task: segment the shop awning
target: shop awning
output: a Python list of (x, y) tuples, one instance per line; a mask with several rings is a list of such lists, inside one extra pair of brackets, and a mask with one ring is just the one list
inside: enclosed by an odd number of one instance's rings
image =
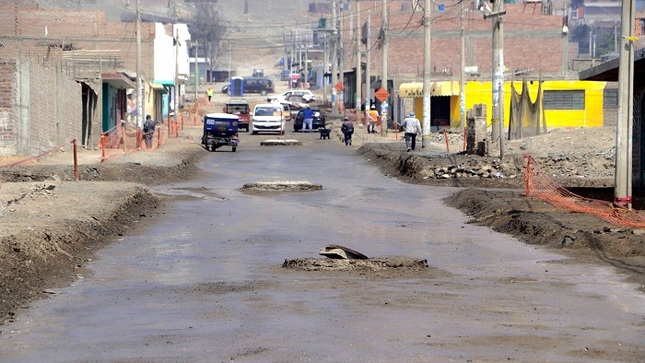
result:
[(402, 83), (399, 87), (399, 97), (404, 98), (414, 98), (423, 96), (423, 83), (417, 82), (411, 83)]
[(175, 83), (174, 80), (155, 80), (154, 84), (163, 85), (161, 86), (169, 87), (173, 87)]
[[(453, 81), (438, 81), (430, 83), (431, 87), (431, 96), (456, 96), (460, 94), (460, 87), (459, 82)], [(402, 83), (399, 88), (399, 96), (403, 98), (414, 98), (423, 96), (423, 82), (411, 82), (409, 83)]]
[(156, 84), (152, 84), (151, 87), (153, 90), (162, 94), (164, 94), (168, 93), (168, 90), (163, 86), (165, 85), (154, 83)]
[(123, 89), (136, 88), (136, 84), (124, 73), (101, 73), (101, 77), (103, 82), (109, 84), (114, 87), (119, 89)]

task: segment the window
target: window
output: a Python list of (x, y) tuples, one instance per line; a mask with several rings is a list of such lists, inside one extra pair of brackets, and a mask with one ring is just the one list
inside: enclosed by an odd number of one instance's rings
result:
[(616, 88), (605, 88), (603, 94), (603, 109), (618, 109), (618, 89)]
[(554, 90), (552, 91), (544, 91), (543, 96), (543, 104), (545, 110), (585, 110), (585, 90)]
[(637, 29), (637, 34), (640, 35), (645, 35), (645, 19), (638, 19), (638, 24), (639, 22), (640, 29)]

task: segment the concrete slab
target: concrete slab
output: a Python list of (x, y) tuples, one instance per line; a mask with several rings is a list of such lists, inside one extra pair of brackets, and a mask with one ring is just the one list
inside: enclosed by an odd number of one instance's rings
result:
[(303, 143), (299, 141), (294, 139), (289, 139), (285, 140), (281, 139), (271, 139), (263, 141), (259, 144), (262, 146), (299, 146)]

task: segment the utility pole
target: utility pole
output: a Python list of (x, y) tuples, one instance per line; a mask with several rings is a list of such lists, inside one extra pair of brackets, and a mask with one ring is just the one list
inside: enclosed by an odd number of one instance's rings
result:
[(619, 96), (618, 121), (616, 129), (616, 151), (614, 204), (631, 209), (632, 205), (632, 169), (633, 97), (634, 67), (634, 41), (639, 39), (631, 33), (635, 30), (634, 11), (634, 0), (622, 0), (621, 29), (621, 43), (619, 57)]
[[(287, 69), (291, 70), (290, 69), (290, 66), (288, 69), (287, 63), (289, 62), (288, 59), (288, 49), (286, 45), (287, 43), (286, 33), (286, 29), (283, 29), (283, 42), (285, 45), (284, 49), (283, 62), (283, 72)], [(229, 48), (230, 46), (230, 40), (229, 42)], [(289, 70), (289, 74), (291, 73)]]
[(178, 124), (179, 102), (179, 73), (178, 75), (179, 69), (178, 61), (179, 57), (179, 45), (180, 47), (179, 38), (179, 31), (180, 30), (176, 29), (175, 34), (175, 75), (174, 98), (174, 119), (176, 124)]
[(493, 67), (492, 84), (492, 136), (493, 142), (498, 141), (500, 150), (500, 158), (503, 159), (504, 155), (504, 141), (505, 137), (504, 126), (504, 69), (503, 30), (502, 17), (506, 12), (502, 9), (503, 1), (498, 0), (493, 3), (493, 12), (484, 15), (484, 19), (489, 18), (493, 18), (492, 27), (492, 63)]
[(142, 105), (143, 101), (143, 95), (141, 73), (141, 27), (140, 4), (140, 0), (136, 0), (136, 22), (135, 26), (136, 38), (136, 85), (137, 89), (136, 94), (136, 117), (137, 127), (142, 128), (143, 124), (143, 120), (142, 115), (143, 109)]
[(308, 39), (309, 38), (305, 37), (304, 42), (304, 65), (305, 63), (304, 70), (304, 74), (305, 78), (302, 84), (304, 87), (304, 85), (310, 83), (308, 82), (309, 78), (309, 71), (308, 66), (309, 62), (308, 55)]
[(198, 42), (196, 39), (195, 44), (195, 66), (194, 87), (194, 92), (195, 102), (197, 102), (198, 90), (199, 69), (198, 50)]
[(231, 44), (230, 40), (231, 39), (227, 40), (228, 46), (228, 81), (230, 85), (231, 79)]
[[(341, 0), (341, 6), (338, 12), (339, 19), (338, 22), (338, 47), (337, 47), (339, 59), (339, 82), (344, 85), (345, 84), (344, 73), (345, 63), (344, 59), (345, 57), (345, 53), (343, 41), (343, 4)], [(343, 105), (342, 109), (343, 115), (345, 114), (344, 99), (344, 88), (338, 92), (338, 101)]]
[[(389, 26), (388, 23), (387, 0), (382, 0), (382, 12), (383, 22), (382, 29), (383, 33), (382, 54), (382, 69), (381, 76), (382, 80), (381, 84), (382, 88), (387, 91), (388, 87), (387, 76), (388, 78), (388, 64), (389, 50), (388, 39), (387, 35)], [(382, 124), (381, 129), (381, 135), (383, 135), (387, 129), (387, 122), (389, 110), (388, 103), (389, 97), (382, 101), (381, 108), (381, 120)], [(383, 110), (387, 110), (386, 114), (384, 119)]]
[[(324, 53), (323, 58), (324, 56), (324, 70), (323, 74), (326, 74), (328, 71), (329, 58), (328, 49), (328, 35), (329, 34), (325, 33), (324, 44)], [(323, 104), (326, 105), (327, 103), (327, 91), (329, 83), (328, 84), (327, 77), (323, 76)]]
[(568, 3), (564, 2), (563, 6), (562, 39), (563, 39), (562, 50), (563, 48), (562, 55), (562, 68), (563, 78), (568, 78), (568, 65), (569, 39), (568, 35), (569, 31), (568, 26), (568, 18), (569, 20), (568, 11), (569, 8)]
[(466, 125), (466, 109), (465, 89), (466, 85), (465, 78), (465, 36), (464, 13), (464, 4), (465, 3), (461, 2), (460, 13), (460, 19), (461, 31), (460, 38), (461, 42), (460, 47), (460, 110), (460, 132), (464, 132)]
[(331, 27), (333, 30), (332, 34), (331, 57), (332, 64), (331, 85), (331, 94), (332, 114), (336, 115), (338, 110), (336, 97), (337, 91), (335, 87), (338, 80), (338, 56), (337, 43), (338, 37), (336, 24), (337, 8), (337, 0), (332, 0), (332, 12)]
[(361, 45), (361, 36), (360, 13), (360, 2), (356, 1), (356, 7), (357, 5), (356, 14), (355, 35), (356, 39), (356, 92), (355, 100), (356, 120), (358, 124), (361, 121), (360, 116), (360, 109), (362, 102), (362, 65), (360, 43)]
[(290, 70), (289, 83), (289, 89), (293, 89), (293, 80), (291, 77), (291, 68), (296, 58), (295, 47), (295, 38), (293, 30), (290, 31), (291, 37), (290, 36), (291, 48), (291, 57), (289, 63)]
[(431, 4), (432, 4), (431, 0), (425, 0), (424, 9), (424, 17), (423, 21), (424, 29), (424, 58), (423, 81), (423, 103), (422, 148), (426, 148), (429, 139), (431, 123), (431, 84), (430, 80), (431, 74), (431, 19), (432, 13)]
[[(366, 112), (370, 107), (372, 98), (371, 75), (371, 10), (368, 14), (367, 26), (366, 37), (366, 81), (365, 79), (366, 86)], [(369, 104), (367, 101), (369, 98)]]

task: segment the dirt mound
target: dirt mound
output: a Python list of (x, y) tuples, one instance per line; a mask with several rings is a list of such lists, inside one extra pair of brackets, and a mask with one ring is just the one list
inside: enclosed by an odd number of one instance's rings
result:
[[(45, 296), (44, 287), (63, 286), (73, 281), (85, 263), (91, 259), (94, 253), (130, 227), (132, 223), (154, 214), (158, 204), (158, 198), (139, 185), (126, 183), (79, 182), (59, 184), (56, 188), (43, 188), (39, 185), (30, 186), (22, 199), (3, 204), (2, 218), (4, 232), (0, 233), (0, 259), (2, 263), (0, 270), (0, 289), (2, 296), (0, 303), (0, 320), (10, 319), (16, 310), (29, 300)], [(5, 192), (17, 186), (5, 183), (2, 188)], [(54, 213), (65, 205), (66, 213)], [(37, 199), (39, 203), (31, 203), (31, 199)]]
[(68, 165), (39, 165), (0, 170), (0, 177), (3, 182), (0, 197), (0, 221), (4, 227), (0, 230), (0, 258), (3, 262), (0, 268), (0, 323), (11, 318), (22, 305), (31, 300), (47, 296), (46, 287), (65, 286), (82, 274), (84, 264), (91, 260), (94, 253), (108, 244), (137, 223), (161, 213), (160, 199), (146, 190), (145, 185), (158, 184), (174, 180), (183, 180), (197, 172), (195, 163), (203, 150), (185, 146), (157, 165), (141, 163), (152, 155), (141, 155), (141, 162), (129, 162), (80, 166), (80, 181), (74, 181), (73, 169)]
[(289, 192), (312, 191), (323, 190), (322, 185), (318, 184), (313, 184), (307, 181), (270, 181), (268, 182), (264, 182), (248, 183), (242, 186), (242, 191), (249, 193), (261, 193), (284, 192)]
[(385, 257), (366, 259), (340, 259), (318, 258), (308, 258), (285, 260), (282, 267), (287, 269), (300, 271), (333, 273), (334, 272), (349, 274), (357, 273), (368, 278), (386, 279), (391, 278), (412, 277), (435, 278), (449, 276), (448, 272), (433, 267), (428, 265), (427, 260), (415, 259), (404, 257), (391, 256)]
[[(575, 261), (608, 263), (622, 270), (630, 276), (629, 280), (638, 283), (645, 293), (645, 229), (620, 228), (591, 215), (560, 209), (539, 199), (523, 196), (523, 177), (505, 178), (510, 174), (522, 175), (523, 170), (522, 157), (510, 155), (504, 163), (495, 158), (463, 155), (425, 155), (411, 154), (390, 144), (367, 144), (358, 149), (361, 154), (379, 166), (385, 173), (409, 182), (429, 185), (463, 187), (470, 188), (456, 193), (444, 201), (448, 204), (460, 210), (473, 218), (472, 223), (488, 226), (499, 232), (510, 234), (527, 243), (556, 249), (575, 257)], [(603, 187), (611, 181), (603, 178), (576, 178), (568, 173), (566, 178), (555, 178), (558, 182), (584, 197), (609, 200), (613, 197), (613, 189)], [(448, 178), (435, 178), (436, 170), (448, 167), (455, 168), (475, 164), (491, 165), (503, 175), (498, 178), (480, 178), (452, 175)], [(642, 200), (638, 199), (634, 206), (642, 208)], [(554, 160), (549, 155), (538, 160)]]
[(394, 258), (390, 259), (386, 258), (376, 259), (326, 259), (306, 258), (304, 259), (285, 260), (282, 266), (284, 268), (296, 269), (308, 271), (380, 271), (393, 269), (410, 270), (419, 270), (429, 268), (427, 260), (418, 260), (406, 258)]

